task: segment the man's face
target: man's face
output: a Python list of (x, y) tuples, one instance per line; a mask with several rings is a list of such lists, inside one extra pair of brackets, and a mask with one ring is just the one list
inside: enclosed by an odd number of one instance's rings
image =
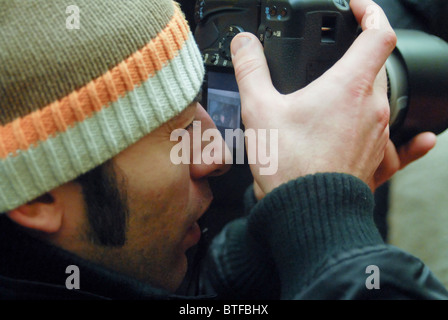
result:
[[(194, 103), (178, 116), (151, 133), (115, 157), (114, 162), (117, 177), (120, 187), (120, 191), (126, 193), (129, 210), (129, 216), (126, 245), (119, 248), (102, 248), (91, 258), (111, 268), (157, 286), (173, 291), (179, 286), (186, 272), (187, 262), (185, 252), (199, 241), (200, 231), (197, 221), (206, 210), (212, 201), (212, 194), (207, 181), (207, 177), (224, 173), (229, 168), (219, 164), (184, 164), (176, 165), (171, 162), (170, 157), (171, 148), (179, 142), (169, 140), (173, 130), (187, 127), (194, 121), (201, 121), (201, 129), (215, 128), (211, 119), (199, 103)], [(188, 132), (192, 141), (192, 131), (191, 126)]]

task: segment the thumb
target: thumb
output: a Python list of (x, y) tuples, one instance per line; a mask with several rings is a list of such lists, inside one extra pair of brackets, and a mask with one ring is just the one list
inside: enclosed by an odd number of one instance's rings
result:
[(262, 91), (265, 94), (275, 89), (272, 84), (269, 71), (264, 53), (263, 47), (257, 38), (251, 33), (244, 32), (239, 34), (233, 39), (231, 44), (232, 60), (234, 67), (235, 75), (238, 85), (242, 101), (259, 96)]

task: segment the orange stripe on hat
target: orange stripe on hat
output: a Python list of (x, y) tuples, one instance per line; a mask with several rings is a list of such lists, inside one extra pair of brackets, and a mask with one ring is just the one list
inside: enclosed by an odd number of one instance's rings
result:
[(0, 127), (0, 158), (5, 159), (11, 154), (15, 155), (18, 150), (26, 150), (40, 141), (44, 141), (50, 137), (62, 132), (91, 116), (95, 112), (99, 111), (118, 99), (153, 76), (171, 61), (179, 52), (188, 38), (190, 30), (180, 9), (176, 7), (175, 12), (171, 20), (161, 32), (145, 46), (105, 74), (93, 80), (76, 91), (53, 103), (24, 117), (20, 118)]

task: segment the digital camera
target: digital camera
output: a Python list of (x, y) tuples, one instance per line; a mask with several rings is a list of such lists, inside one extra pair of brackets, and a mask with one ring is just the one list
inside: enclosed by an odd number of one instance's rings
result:
[[(349, 1), (343, 0), (197, 0), (195, 10), (195, 38), (202, 53), (207, 71), (203, 91), (203, 103), (219, 130), (242, 128), (240, 113), (241, 109), (237, 83), (234, 74), (230, 51), (230, 44), (234, 36), (241, 32), (250, 32), (256, 35), (263, 45), (273, 84), (280, 93), (288, 94), (304, 87), (320, 76), (342, 57), (359, 34), (360, 28), (350, 8)], [(398, 40), (396, 48), (387, 61), (386, 68), (388, 79), (388, 92), (391, 114), (390, 125), (392, 139), (397, 146), (407, 141), (420, 132), (429, 131), (439, 134), (448, 127), (448, 43), (437, 37), (417, 30), (395, 30)]]

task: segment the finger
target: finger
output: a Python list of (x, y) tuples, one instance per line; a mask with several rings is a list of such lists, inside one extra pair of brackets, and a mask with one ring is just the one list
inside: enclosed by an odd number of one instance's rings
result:
[(350, 4), (353, 12), (359, 23), (361, 24), (363, 31), (357, 38), (350, 48), (343, 57), (335, 66), (341, 70), (345, 70), (346, 74), (361, 75), (370, 83), (373, 83), (377, 75), (384, 65), (387, 59), (395, 47), (397, 39), (395, 33), (390, 25), (386, 16), (381, 8), (371, 0), (352, 0)]
[(379, 5), (372, 0), (350, 0), (350, 6), (353, 13), (358, 22), (361, 26), (363, 30), (374, 29), (391, 28), (387, 18), (384, 12)]
[(383, 160), (379, 166), (375, 173), (375, 187), (378, 187), (385, 182), (391, 178), (400, 168), (400, 159), (396, 150), (395, 146), (391, 140), (389, 140), (386, 146)]
[(256, 37), (250, 33), (240, 33), (233, 39), (231, 44), (232, 60), (234, 66), (235, 74), (242, 100), (248, 97), (258, 97), (262, 91), (265, 94), (270, 91), (275, 90), (272, 84), (268, 67), (262, 45)]
[(437, 139), (435, 134), (430, 132), (425, 132), (416, 136), (410, 141), (399, 149), (398, 153), (399, 155), (401, 164), (400, 169), (404, 168), (412, 162), (419, 159), (428, 153), (432, 149), (435, 147)]

